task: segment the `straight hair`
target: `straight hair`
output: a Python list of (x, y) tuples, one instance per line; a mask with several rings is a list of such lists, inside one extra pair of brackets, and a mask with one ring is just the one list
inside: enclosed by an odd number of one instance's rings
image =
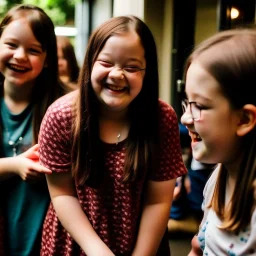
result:
[[(256, 74), (255, 70), (256, 64), (256, 31), (252, 29), (233, 29), (218, 33), (200, 44), (189, 57), (185, 65), (184, 74), (186, 74), (190, 64), (194, 61), (199, 61), (202, 67), (214, 77), (218, 83), (223, 94), (228, 100), (233, 109), (240, 109), (246, 104), (251, 104), (256, 105), (256, 98), (254, 93), (256, 82)], [(225, 207), (225, 191), (228, 172), (224, 166), (221, 166), (216, 183), (212, 199), (208, 207), (212, 208), (222, 220), (222, 224), (220, 229), (224, 229), (229, 231), (236, 232), (246, 227), (250, 222), (255, 207), (256, 197), (256, 161), (255, 157), (256, 147), (256, 127), (253, 130), (243, 137), (243, 146), (242, 159), (235, 184), (235, 189), (231, 197), (230, 203)]]
[[(0, 24), (0, 38), (4, 30), (11, 22), (22, 18), (27, 20), (36, 39), (41, 43), (43, 51), (46, 51), (46, 65), (36, 80), (36, 82), (32, 93), (31, 102), (34, 106), (33, 111), (33, 119), (32, 123), (33, 127), (33, 143), (37, 143), (41, 121), (49, 105), (58, 98), (71, 90), (59, 80), (58, 75), (57, 46), (53, 22), (46, 13), (40, 8), (36, 6), (27, 4), (20, 4), (9, 10)], [(0, 96), (3, 96), (4, 77), (0, 72)], [(0, 123), (0, 132), (2, 135), (2, 123)], [(2, 146), (0, 146), (0, 153), (2, 156)], [(2, 136), (0, 136), (0, 142), (2, 142)]]
[(142, 89), (138, 96), (133, 101), (129, 106), (128, 116), (131, 122), (128, 138), (125, 145), (126, 152), (122, 182), (131, 182), (142, 177), (155, 168), (157, 160), (159, 133), (158, 121), (159, 117), (158, 90), (159, 85), (158, 76), (157, 54), (155, 41), (151, 32), (145, 23), (135, 16), (118, 16), (110, 19), (104, 23), (91, 35), (79, 79), (79, 92), (76, 106), (73, 108), (76, 116), (73, 128), (74, 135), (72, 149), (72, 172), (78, 183), (78, 184), (96, 187), (100, 185), (104, 179), (104, 163), (103, 146), (99, 136), (99, 103), (92, 88), (91, 81), (91, 74), (94, 63), (109, 37), (121, 35), (130, 31), (135, 31), (138, 35), (145, 52), (146, 68)]

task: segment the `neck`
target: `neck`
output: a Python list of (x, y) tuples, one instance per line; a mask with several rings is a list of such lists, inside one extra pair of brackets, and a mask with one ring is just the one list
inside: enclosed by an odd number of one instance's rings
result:
[(4, 85), (4, 99), (7, 106), (11, 112), (15, 114), (18, 113), (19, 113), (26, 108), (29, 104), (31, 100), (32, 93), (33, 87), (29, 85), (27, 86), (23, 86), (18, 88), (17, 86), (6, 85), (6, 82)]
[(127, 138), (129, 131), (129, 122), (126, 120), (118, 120), (104, 119), (100, 119), (99, 125), (100, 131), (100, 136), (101, 140), (107, 143), (117, 143), (117, 144), (121, 141)]
[(10, 111), (14, 114), (17, 114), (21, 112), (29, 105), (30, 101), (26, 100), (18, 100), (9, 96), (10, 95), (4, 95), (4, 99), (5, 103)]
[(62, 75), (61, 74), (60, 79), (63, 83), (67, 83), (71, 80), (70, 79), (68, 75)]
[(120, 122), (127, 121), (128, 115), (128, 111), (127, 109), (119, 111), (110, 111), (110, 110), (105, 108), (101, 108), (100, 111), (100, 119), (103, 120), (107, 120), (115, 122)]

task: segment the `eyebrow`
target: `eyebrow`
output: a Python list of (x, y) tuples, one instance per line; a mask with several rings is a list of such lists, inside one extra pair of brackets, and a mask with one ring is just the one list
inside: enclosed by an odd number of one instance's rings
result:
[[(194, 94), (193, 96), (198, 99), (200, 99), (207, 102), (211, 103), (213, 101), (211, 99), (198, 94)], [(185, 98), (188, 99), (188, 97), (186, 91), (185, 92)], [(196, 100), (195, 102), (197, 102)]]
[[(40, 42), (37, 43), (27, 44), (31, 47), (36, 47), (41, 49), (42, 51), (43, 49), (43, 48)], [(20, 40), (19, 40), (14, 37), (10, 37), (12, 36), (4, 38), (4, 42), (5, 41), (11, 40), (15, 42), (20, 42)]]
[[(143, 65), (143, 61), (139, 60), (141, 59), (134, 58), (130, 57), (132, 58), (129, 58), (125, 61), (133, 61), (138, 62), (142, 65)], [(101, 56), (101, 54), (106, 56), (107, 57), (111, 58), (111, 53), (105, 53), (101, 52), (103, 53), (99, 53), (98, 58), (100, 54)]]
[(31, 44), (32, 47), (36, 47), (41, 49), (42, 51), (43, 49), (43, 48), (41, 44)]

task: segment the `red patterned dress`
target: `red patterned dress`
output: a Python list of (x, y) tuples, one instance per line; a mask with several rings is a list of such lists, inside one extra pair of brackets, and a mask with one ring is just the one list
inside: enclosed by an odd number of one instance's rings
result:
[[(125, 184), (121, 181), (125, 155), (125, 140), (117, 144), (111, 144), (103, 143), (105, 159), (105, 166), (106, 180), (102, 186), (96, 189), (85, 186), (80, 186), (76, 185), (77, 196), (82, 208), (98, 235), (116, 255), (130, 255), (137, 238), (137, 231), (140, 219), (142, 195), (146, 178), (142, 180)], [(71, 106), (74, 96), (74, 92), (59, 99), (50, 106), (43, 120), (39, 137), (40, 153), (40, 163), (55, 172), (65, 172), (70, 171), (71, 158), (70, 154), (71, 142), (71, 129), (72, 117)], [(187, 172), (182, 159), (179, 137), (178, 123), (176, 115), (172, 107), (160, 100), (159, 101), (161, 112), (161, 136), (164, 136), (164, 142), (160, 149), (160, 164), (158, 169), (150, 176), (150, 180), (159, 181), (164, 181), (176, 178), (183, 175)], [(46, 256), (70, 256), (85, 255), (79, 247), (61, 225), (58, 219), (52, 204), (51, 203), (44, 224), (42, 242), (41, 255)]]

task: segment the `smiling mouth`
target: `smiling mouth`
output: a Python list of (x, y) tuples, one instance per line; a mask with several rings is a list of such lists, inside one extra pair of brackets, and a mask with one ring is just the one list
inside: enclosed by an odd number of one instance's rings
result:
[(9, 69), (14, 70), (12, 71), (23, 73), (29, 70), (30, 69), (26, 68), (13, 64), (9, 64), (7, 65)]
[(192, 142), (197, 142), (202, 141), (201, 137), (196, 133), (192, 132), (189, 132), (189, 134), (191, 138)]
[(105, 84), (106, 88), (107, 88), (113, 91), (118, 92), (122, 92), (128, 89), (126, 88), (128, 87), (124, 86), (120, 87), (122, 86), (118, 86), (110, 84)]

